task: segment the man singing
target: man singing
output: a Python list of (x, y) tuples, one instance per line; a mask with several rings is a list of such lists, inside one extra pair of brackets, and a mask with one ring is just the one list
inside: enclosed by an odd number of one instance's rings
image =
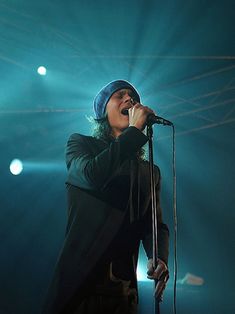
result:
[(56, 266), (54, 277), (48, 293), (44, 314), (137, 314), (137, 299), (138, 301), (136, 270), (140, 241), (142, 241), (148, 260), (148, 278), (158, 280), (155, 294), (157, 298), (161, 297), (168, 278), (168, 240), (169, 234), (167, 226), (163, 222), (159, 198), (160, 190), (160, 174), (159, 167), (155, 166), (157, 205), (158, 235), (158, 255), (156, 269), (153, 269), (152, 256), (152, 222), (149, 163), (144, 158), (144, 151), (143, 147), (149, 139), (143, 132), (146, 126), (148, 116), (154, 113), (151, 109), (141, 104), (138, 92), (129, 82), (122, 80), (116, 80), (103, 87), (94, 99), (94, 107), (96, 128), (93, 136), (87, 136), (76, 133), (70, 136), (67, 144), (66, 155), (66, 161), (68, 172), (67, 184), (68, 202), (68, 220), (64, 244)]

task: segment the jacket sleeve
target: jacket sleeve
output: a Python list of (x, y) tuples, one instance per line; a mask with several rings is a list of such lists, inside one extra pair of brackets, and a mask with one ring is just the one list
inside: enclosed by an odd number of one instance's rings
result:
[(72, 134), (68, 141), (66, 151), (66, 162), (68, 170), (68, 178), (67, 182), (78, 187), (90, 190), (102, 190), (115, 174), (122, 162), (129, 158), (132, 154), (136, 152), (147, 142), (148, 138), (138, 129), (134, 127), (128, 127), (122, 134), (97, 154), (92, 153), (90, 145), (95, 145), (95, 139), (77, 134)]
[[(162, 214), (162, 210), (160, 204), (160, 183), (161, 181), (159, 168), (158, 167), (154, 168), (159, 172), (159, 179), (157, 184), (156, 185), (157, 210), (157, 236), (158, 258), (162, 259), (167, 265), (168, 263), (169, 249), (169, 231), (168, 227), (163, 221)], [(152, 212), (151, 203), (150, 201), (150, 205), (147, 211), (146, 215), (143, 220), (143, 231), (142, 240), (145, 251), (148, 258), (149, 259), (153, 257), (153, 250), (152, 227)]]

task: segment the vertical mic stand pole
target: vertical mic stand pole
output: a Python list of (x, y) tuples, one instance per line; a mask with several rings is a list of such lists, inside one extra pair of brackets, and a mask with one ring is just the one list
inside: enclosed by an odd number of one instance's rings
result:
[[(152, 125), (148, 125), (147, 128), (147, 134), (149, 141), (148, 140), (149, 146), (149, 157), (150, 179), (151, 198), (152, 202), (152, 228), (153, 244), (153, 269), (155, 270), (157, 266), (158, 247), (157, 242), (157, 214), (156, 185), (154, 172), (153, 151), (153, 130)], [(154, 280), (154, 313), (156, 314), (160, 314), (159, 300), (155, 297), (155, 291), (157, 283), (157, 280)]]

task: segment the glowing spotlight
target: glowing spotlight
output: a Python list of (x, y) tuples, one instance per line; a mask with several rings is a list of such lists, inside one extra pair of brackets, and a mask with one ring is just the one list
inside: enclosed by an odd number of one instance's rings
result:
[(22, 172), (23, 168), (23, 164), (19, 159), (15, 159), (11, 161), (10, 166), (10, 172), (14, 175), (18, 175)]
[(198, 286), (200, 286), (204, 284), (204, 280), (203, 278), (190, 273), (186, 273), (186, 276), (185, 274), (184, 278), (178, 280), (178, 283), (185, 285)]
[(149, 279), (147, 279), (147, 277), (146, 270), (141, 266), (143, 265), (138, 265), (137, 270), (137, 280), (140, 281), (149, 281)]
[(43, 75), (46, 75), (47, 70), (46, 69), (44, 66), (40, 66), (40, 68), (39, 66), (37, 70), (38, 74), (45, 76)]

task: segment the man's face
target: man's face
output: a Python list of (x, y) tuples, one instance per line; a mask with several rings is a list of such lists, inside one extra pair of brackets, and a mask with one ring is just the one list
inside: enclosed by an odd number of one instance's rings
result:
[(116, 137), (120, 135), (129, 125), (129, 119), (128, 112), (127, 110), (133, 106), (133, 104), (131, 100), (134, 99), (134, 94), (132, 90), (130, 89), (122, 89), (117, 91), (111, 96), (111, 97), (108, 102), (106, 107), (106, 111), (108, 116), (108, 120), (111, 127), (113, 136)]

